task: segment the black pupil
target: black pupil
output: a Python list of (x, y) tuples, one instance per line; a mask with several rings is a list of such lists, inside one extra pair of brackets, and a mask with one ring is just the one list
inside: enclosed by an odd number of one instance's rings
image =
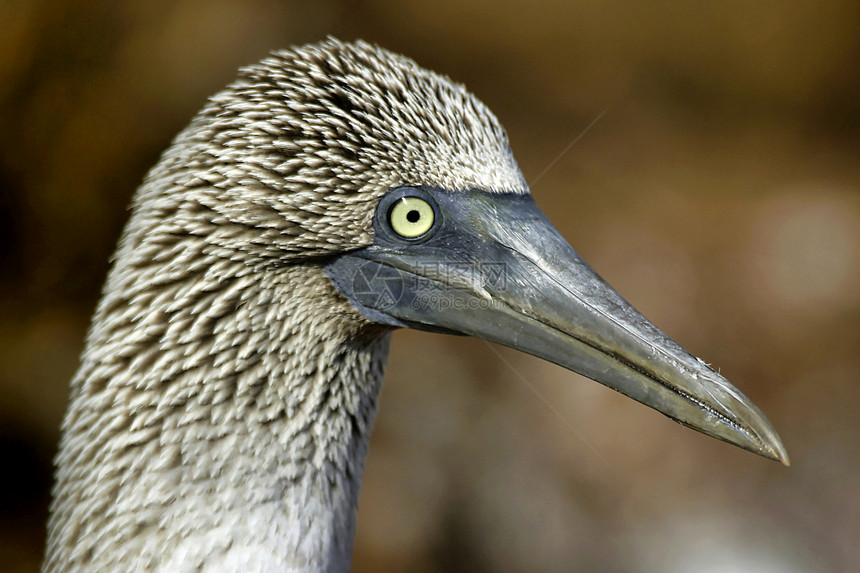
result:
[(420, 219), (420, 215), (419, 211), (415, 210), (410, 210), (406, 215), (406, 219), (411, 223), (416, 223)]

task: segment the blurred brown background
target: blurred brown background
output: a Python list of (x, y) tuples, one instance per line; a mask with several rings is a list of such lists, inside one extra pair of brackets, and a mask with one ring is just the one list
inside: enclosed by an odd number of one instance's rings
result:
[[(536, 359), (474, 340), (410, 332), (396, 334), (361, 500), (354, 571), (830, 572), (860, 570), (860, 196), (860, 6), (854, 1), (763, 2), (575, 1), (364, 1), (186, 0), (139, 2), (107, 0), (7, 0), (0, 4), (0, 415), (0, 571), (36, 571), (42, 550), (51, 464), (71, 376), (132, 192), (159, 154), (211, 94), (231, 80), (238, 66), (258, 60), (272, 49), (334, 36), (372, 40), (466, 84), (496, 112), (509, 131), (514, 151), (538, 201), (577, 250), (632, 303), (690, 350), (715, 364), (766, 412), (784, 438), (794, 463), (789, 469), (682, 428), (648, 409), (591, 382)], [(561, 420), (522, 382), (522, 376), (560, 413)], [(599, 114), (605, 115), (559, 157)]]

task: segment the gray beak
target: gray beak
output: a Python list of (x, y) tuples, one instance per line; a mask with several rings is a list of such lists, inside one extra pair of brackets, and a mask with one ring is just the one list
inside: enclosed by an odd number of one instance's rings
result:
[[(418, 187), (396, 189), (381, 199), (374, 219), (375, 241), (371, 246), (339, 256), (325, 267), (337, 288), (369, 319), (385, 324), (475, 336), (532, 354), (588, 377), (630, 397), (695, 430), (788, 465), (788, 455), (775, 430), (759, 409), (727, 380), (678, 345), (631, 306), (581, 259), (560, 235), (528, 195), (494, 194), (479, 191), (455, 192)], [(432, 207), (435, 220), (426, 234), (407, 240), (391, 227), (392, 206), (405, 197), (416, 197)]]

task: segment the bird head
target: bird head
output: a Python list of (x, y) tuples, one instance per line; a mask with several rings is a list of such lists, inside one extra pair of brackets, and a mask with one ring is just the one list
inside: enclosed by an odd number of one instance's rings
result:
[(778, 435), (759, 409), (727, 380), (679, 346), (632, 307), (580, 258), (535, 204), (511, 152), (505, 132), (491, 112), (465, 88), (406, 59), (366, 43), (329, 41), (277, 53), (243, 71), (237, 81), (212, 99), (149, 176), (162, 184), (144, 186), (136, 199), (137, 225), (129, 230), (128, 244), (158, 235), (145, 221), (158, 221), (165, 238), (191, 234), (201, 238), (200, 249), (258, 272), (299, 264), (318, 265), (358, 319), (382, 325), (470, 335), (515, 348), (578, 372), (657, 410), (684, 425), (769, 458), (788, 462)]

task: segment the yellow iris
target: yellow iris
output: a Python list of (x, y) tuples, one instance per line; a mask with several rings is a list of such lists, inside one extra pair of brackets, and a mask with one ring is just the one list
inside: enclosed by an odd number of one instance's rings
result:
[(417, 238), (429, 231), (434, 222), (434, 212), (431, 206), (425, 201), (417, 197), (403, 197), (394, 205), (389, 214), (389, 220), (392, 228), (396, 233), (405, 238)]

